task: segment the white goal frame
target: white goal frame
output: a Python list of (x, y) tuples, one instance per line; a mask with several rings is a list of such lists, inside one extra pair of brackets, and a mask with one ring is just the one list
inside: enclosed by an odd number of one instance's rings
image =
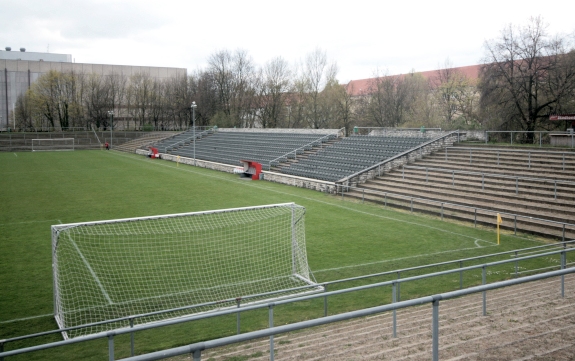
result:
[(32, 151), (75, 151), (75, 138), (33, 138), (32, 141), (32, 145), (31, 147)]
[[(154, 322), (237, 306), (238, 299), (244, 305), (323, 291), (323, 287), (316, 283), (308, 266), (305, 242), (305, 208), (294, 203), (279, 204), (103, 221), (52, 225), (52, 246), (54, 289), (54, 316), (61, 329), (79, 326), (87, 326), (77, 330), (62, 332), (65, 339), (129, 326), (128, 317), (140, 315), (132, 320), (138, 324)], [(105, 322), (122, 318), (121, 322)]]

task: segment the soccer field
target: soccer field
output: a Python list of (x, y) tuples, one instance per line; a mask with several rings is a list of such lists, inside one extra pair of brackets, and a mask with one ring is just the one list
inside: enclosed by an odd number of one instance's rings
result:
[[(263, 205), (293, 202), (306, 208), (306, 237), (308, 262), (317, 282), (321, 282), (537, 245), (538, 241), (507, 235), (501, 236), (501, 245), (497, 246), (495, 232), (441, 221), (437, 219), (399, 212), (373, 205), (356, 203), (323, 193), (262, 181), (245, 181), (234, 175), (118, 152), (94, 151), (0, 153), (1, 182), (0, 195), (0, 282), (2, 289), (0, 300), (0, 339), (54, 329), (51, 239), (50, 225)], [(161, 336), (151, 331), (137, 337), (137, 350), (141, 352), (175, 346), (208, 338), (232, 334), (235, 330), (235, 323), (229, 319), (196, 324), (191, 335), (188, 326), (180, 326), (161, 331)], [(105, 340), (16, 357), (10, 359), (45, 359), (55, 355), (60, 359), (103, 359), (107, 353)], [(330, 312), (335, 313), (389, 302), (390, 298), (381, 290), (360, 295), (342, 297), (330, 302)], [(276, 317), (278, 324), (322, 315), (322, 309), (312, 301), (301, 305), (288, 307)], [(402, 289), (402, 299), (453, 287), (450, 280), (443, 285), (428, 281)], [(242, 317), (242, 329), (248, 330), (266, 327), (266, 315), (255, 312)], [(127, 346), (118, 345), (116, 358), (128, 356)], [(510, 265), (495, 277), (506, 278), (511, 272)], [(5, 347), (7, 351), (30, 343), (19, 343)], [(473, 284), (481, 280), (469, 276), (466, 282)], [(53, 335), (43, 341), (59, 339)]]

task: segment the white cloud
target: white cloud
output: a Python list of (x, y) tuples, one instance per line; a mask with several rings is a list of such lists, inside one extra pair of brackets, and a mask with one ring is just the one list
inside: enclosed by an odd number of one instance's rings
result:
[(524, 25), (531, 16), (541, 15), (550, 24), (550, 33), (573, 32), (570, 11), (556, 11), (565, 8), (565, 1), (548, 0), (544, 7), (536, 1), (487, 1), (472, 3), (457, 1), (426, 1), (398, 2), (358, 0), (343, 3), (321, 0), (296, 0), (282, 3), (262, 0), (185, 2), (173, 0), (153, 1), (86, 0), (82, 1), (64, 0), (15, 2), (3, 0), (1, 16), (0, 46), (25, 47), (30, 51), (47, 51), (71, 54), (77, 62), (181, 67), (194, 70), (205, 66), (208, 56), (218, 50), (246, 49), (258, 65), (278, 56), (294, 63), (317, 47), (325, 50), (331, 60), (338, 62), (341, 81), (371, 77), (378, 67), (391, 73), (404, 73), (414, 69), (419, 71), (435, 69), (449, 58), (454, 66), (472, 65), (481, 62), (484, 41), (498, 36), (500, 29), (509, 24)]

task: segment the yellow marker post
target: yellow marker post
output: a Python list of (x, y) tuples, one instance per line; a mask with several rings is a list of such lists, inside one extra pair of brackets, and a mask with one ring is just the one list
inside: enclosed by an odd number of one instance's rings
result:
[(499, 225), (502, 224), (502, 219), (499, 213), (497, 213), (497, 243), (499, 246), (500, 242), (500, 229)]
[(177, 159), (177, 167), (179, 167), (180, 157), (178, 154)]

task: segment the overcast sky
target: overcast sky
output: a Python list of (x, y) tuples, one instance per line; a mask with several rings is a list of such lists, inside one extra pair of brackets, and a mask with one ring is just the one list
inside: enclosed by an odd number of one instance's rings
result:
[(209, 56), (219, 50), (227, 49), (232, 51), (239, 48), (246, 50), (258, 66), (280, 55), (294, 65), (316, 48), (326, 51), (330, 61), (335, 61), (339, 69), (338, 78), (341, 82), (372, 77), (377, 69), (392, 74), (436, 69), (449, 61), (454, 67), (481, 63), (484, 41), (495, 38), (507, 24), (525, 25), (530, 17), (541, 16), (549, 25), (549, 33), (573, 34), (575, 30), (574, 14), (575, 6), (571, 0), (472, 1), (378, 1), (354, 0), (345, 2), (316, 0), (267, 1), (245, 0), (205, 0), (201, 1), (171, 0), (0, 0), (0, 49), (10, 45), (13, 51), (23, 47), (29, 51), (71, 54), (74, 62), (131, 65), (179, 67), (191, 71), (205, 67)]

